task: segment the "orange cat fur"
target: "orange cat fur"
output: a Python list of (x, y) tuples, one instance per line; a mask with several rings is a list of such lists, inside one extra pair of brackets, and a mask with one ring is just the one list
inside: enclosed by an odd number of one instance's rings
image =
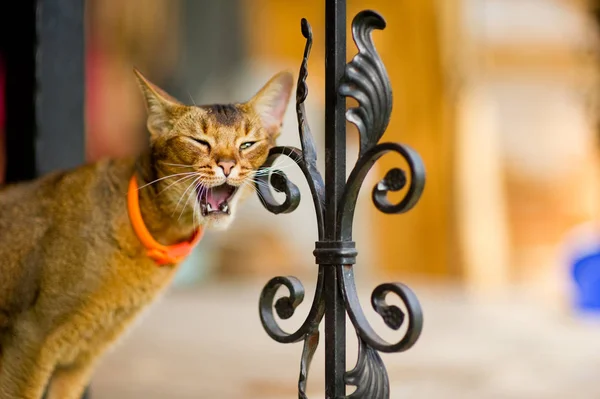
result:
[(49, 399), (75, 399), (80, 397), (92, 374), (98, 359), (123, 333), (140, 312), (152, 302), (168, 285), (177, 269), (175, 265), (159, 266), (148, 257), (132, 227), (127, 210), (127, 191), (131, 176), (137, 176), (140, 207), (145, 224), (154, 238), (162, 244), (169, 245), (188, 240), (199, 224), (209, 230), (227, 228), (234, 216), (241, 198), (251, 191), (251, 176), (264, 162), (279, 133), (293, 85), (291, 73), (278, 73), (248, 102), (228, 105), (190, 106), (178, 102), (135, 71), (146, 102), (148, 113), (149, 146), (143, 154), (134, 159), (105, 160), (69, 171), (58, 172), (32, 181), (4, 187), (0, 191), (0, 399), (39, 399), (47, 386)]

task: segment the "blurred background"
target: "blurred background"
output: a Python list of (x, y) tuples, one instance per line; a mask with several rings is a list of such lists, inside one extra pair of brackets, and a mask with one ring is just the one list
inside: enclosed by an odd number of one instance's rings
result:
[[(407, 143), (422, 155), (428, 173), (423, 199), (406, 215), (382, 215), (370, 201), (371, 188), (391, 167), (404, 165), (396, 156), (385, 156), (370, 173), (359, 199), (354, 227), (358, 249), (357, 282), (368, 317), (384, 336), (394, 338), (369, 306), (369, 294), (378, 283), (398, 280), (409, 284), (421, 299), (425, 315), (424, 333), (414, 348), (405, 353), (382, 356), (388, 367), (393, 398), (600, 398), (597, 372), (600, 368), (600, 150), (598, 122), (600, 6), (590, 0), (348, 0), (348, 60), (355, 54), (349, 29), (352, 16), (367, 7), (381, 12), (389, 24), (384, 32), (374, 32), (374, 40), (389, 73), (394, 94), (393, 117), (383, 140)], [(252, 197), (228, 233), (210, 233), (183, 266), (171, 291), (103, 361), (92, 386), (93, 398), (295, 398), (301, 345), (281, 345), (271, 340), (261, 328), (257, 310), (259, 292), (270, 277), (293, 274), (303, 279), (308, 297), (291, 322), (282, 323), (290, 329), (299, 326), (309, 309), (317, 273), (312, 254), (317, 232), (306, 183), (291, 161), (281, 160), (281, 167), (306, 195), (296, 213), (272, 216)], [(279, 69), (299, 70), (304, 44), (299, 21), (305, 16), (312, 25), (315, 40), (309, 64), (307, 114), (323, 163), (324, 123), (324, 0), (87, 0), (86, 140), (88, 160), (136, 153), (145, 143), (145, 111), (132, 71), (133, 66), (181, 101), (198, 104), (247, 100)], [(309, 397), (323, 397), (323, 353), (317, 353), (309, 379)], [(279, 144), (299, 146), (294, 107), (290, 105)], [(348, 165), (353, 166), (358, 143), (355, 129), (348, 125)], [(355, 363), (355, 339), (349, 327), (348, 368)]]

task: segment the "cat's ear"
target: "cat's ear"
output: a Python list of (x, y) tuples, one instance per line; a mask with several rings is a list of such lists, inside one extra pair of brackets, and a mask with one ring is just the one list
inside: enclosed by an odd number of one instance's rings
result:
[(134, 72), (136, 76), (144, 98), (147, 112), (148, 113), (147, 126), (151, 134), (156, 135), (169, 132), (172, 128), (178, 117), (186, 106), (181, 103), (144, 77), (138, 70), (134, 68)]
[(275, 138), (279, 135), (285, 112), (289, 102), (293, 87), (293, 74), (287, 71), (283, 71), (273, 76), (253, 98), (248, 102), (253, 108), (255, 113), (259, 116), (263, 127)]

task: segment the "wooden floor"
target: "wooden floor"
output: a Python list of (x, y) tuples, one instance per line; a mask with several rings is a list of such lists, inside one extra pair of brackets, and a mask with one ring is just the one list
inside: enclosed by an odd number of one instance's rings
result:
[[(383, 355), (390, 375), (392, 398), (459, 399), (600, 399), (600, 320), (578, 319), (564, 311), (541, 306), (516, 293), (494, 300), (473, 299), (454, 289), (428, 287), (413, 287), (421, 299), (426, 316), (424, 331), (417, 345), (407, 353)], [(272, 341), (263, 331), (258, 318), (257, 299), (261, 287), (255, 284), (229, 285), (216, 284), (191, 291), (170, 293), (150, 311), (137, 327), (105, 358), (95, 376), (92, 390), (94, 399), (242, 399), (251, 398), (274, 399), (295, 398), (301, 344), (282, 345)], [(323, 398), (323, 355), (321, 346), (311, 369), (308, 394), (310, 398)], [(306, 301), (290, 325), (298, 326), (308, 309), (313, 293), (308, 291)], [(386, 337), (392, 337), (370, 309), (366, 309), (376, 328)], [(356, 353), (353, 335), (348, 334), (352, 342), (349, 346), (348, 365), (353, 365)], [(370, 294), (370, 285), (360, 290), (366, 308)]]

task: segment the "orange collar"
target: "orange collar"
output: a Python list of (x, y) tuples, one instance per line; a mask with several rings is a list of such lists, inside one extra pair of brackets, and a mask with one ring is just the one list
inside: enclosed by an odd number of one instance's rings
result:
[(138, 186), (135, 174), (130, 181), (128, 193), (128, 212), (132, 226), (138, 238), (147, 250), (147, 255), (159, 265), (176, 264), (184, 260), (191, 252), (201, 239), (203, 235), (203, 228), (198, 228), (189, 242), (184, 242), (168, 246), (162, 245), (154, 239), (148, 230), (143, 220), (139, 205)]

